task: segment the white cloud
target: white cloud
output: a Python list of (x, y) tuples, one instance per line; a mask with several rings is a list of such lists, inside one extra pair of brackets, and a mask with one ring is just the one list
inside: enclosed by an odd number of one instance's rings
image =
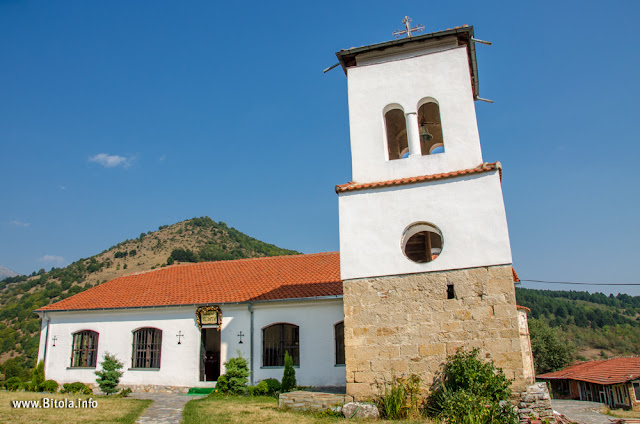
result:
[(63, 185), (59, 186), (59, 189), (65, 191), (63, 190), (67, 190), (67, 187)]
[(39, 257), (39, 261), (49, 263), (61, 263), (65, 262), (65, 258), (61, 256), (53, 255), (46, 254), (40, 258)]
[(158, 157), (158, 162), (162, 163), (163, 162), (166, 160), (166, 155), (161, 155), (163, 156)]
[(10, 224), (15, 226), (24, 227), (28, 227), (31, 225), (30, 223), (17, 220), (13, 220), (9, 222), (11, 223)]
[(89, 157), (89, 162), (95, 162), (107, 168), (111, 168), (119, 166), (125, 167), (129, 167), (131, 164), (131, 158), (126, 157), (117, 155), (110, 155), (106, 153), (101, 153), (93, 156)]

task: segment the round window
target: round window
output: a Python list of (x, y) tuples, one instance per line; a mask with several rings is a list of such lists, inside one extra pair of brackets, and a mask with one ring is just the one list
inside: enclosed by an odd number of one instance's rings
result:
[(432, 224), (423, 222), (410, 225), (404, 232), (402, 239), (402, 248), (403, 252), (407, 258), (415, 262), (420, 263), (430, 262), (436, 259), (441, 253), (443, 245), (443, 241), (442, 234), (438, 228)]

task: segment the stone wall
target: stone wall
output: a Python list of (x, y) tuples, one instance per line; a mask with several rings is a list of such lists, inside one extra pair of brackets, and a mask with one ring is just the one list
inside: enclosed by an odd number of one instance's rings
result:
[(288, 408), (302, 410), (322, 410), (330, 408), (336, 405), (342, 406), (347, 401), (345, 394), (338, 394), (317, 392), (297, 391), (279, 394), (279, 408)]
[[(489, 357), (504, 371), (507, 378), (514, 380), (514, 391), (519, 392), (532, 382), (525, 378), (514, 286), (511, 266), (496, 266), (469, 269), (349, 280), (344, 281), (344, 310), (347, 393), (357, 400), (370, 398), (382, 392), (385, 381), (389, 382), (393, 376), (418, 374), (427, 389), (449, 355), (453, 354), (460, 348), (479, 348), (483, 357)], [(454, 284), (455, 299), (447, 299), (447, 284)]]
[(546, 382), (537, 383), (527, 387), (525, 392), (521, 393), (521, 398), (518, 407), (518, 413), (521, 423), (526, 423), (529, 419), (542, 420), (547, 419), (551, 421), (554, 415), (550, 400), (550, 396)]
[(128, 388), (132, 390), (132, 392), (161, 393), (170, 393), (183, 394), (188, 393), (189, 387), (178, 386), (158, 385), (120, 385), (117, 387), (124, 388)]

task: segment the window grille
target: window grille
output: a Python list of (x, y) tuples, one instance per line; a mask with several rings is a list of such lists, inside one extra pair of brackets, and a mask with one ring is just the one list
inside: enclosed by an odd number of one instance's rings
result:
[(291, 324), (275, 324), (263, 329), (263, 366), (284, 366), (285, 351), (289, 353), (293, 360), (293, 365), (300, 366), (299, 349), (299, 327)]
[(160, 368), (161, 349), (162, 337), (162, 331), (154, 328), (144, 328), (134, 332), (133, 335), (132, 362), (132, 368)]
[(335, 332), (334, 330), (335, 336), (335, 365), (345, 365), (345, 357), (344, 334), (344, 322), (340, 322), (334, 326)]
[(95, 367), (97, 362), (98, 333), (90, 330), (85, 330), (73, 334), (72, 352), (71, 359), (71, 367)]

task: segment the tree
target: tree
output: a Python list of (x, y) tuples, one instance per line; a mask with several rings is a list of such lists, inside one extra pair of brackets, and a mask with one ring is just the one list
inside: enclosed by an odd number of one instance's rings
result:
[(551, 328), (544, 320), (538, 319), (530, 319), (529, 326), (535, 369), (537, 374), (556, 371), (563, 368), (572, 361), (575, 348), (571, 342), (561, 339), (555, 329)]
[(32, 374), (31, 381), (27, 387), (28, 391), (39, 392), (43, 390), (43, 385), (45, 381), (44, 364), (43, 360), (37, 364), (37, 365), (33, 370)]
[(118, 392), (117, 387), (119, 380), (123, 373), (124, 372), (118, 371), (123, 368), (123, 364), (113, 355), (107, 352), (104, 356), (104, 360), (101, 362), (102, 370), (94, 372), (98, 377), (96, 380), (101, 390), (108, 395)]
[(287, 351), (285, 351), (284, 368), (284, 372), (281, 385), (281, 390), (283, 393), (292, 391), (296, 387), (296, 383), (295, 372), (293, 365), (293, 360)]

